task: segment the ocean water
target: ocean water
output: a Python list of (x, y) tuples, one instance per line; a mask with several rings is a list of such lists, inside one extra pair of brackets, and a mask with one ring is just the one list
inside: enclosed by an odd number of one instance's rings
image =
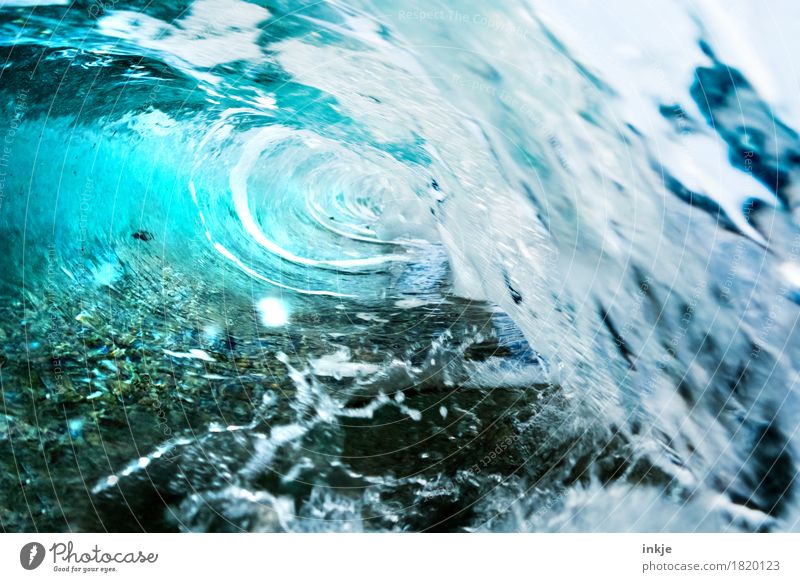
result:
[(786, 531), (798, 530), (800, 243), (800, 107), (796, 55), (800, 8), (792, 2), (589, 2), (573, 0), (400, 1), (0, 1), (0, 266), (0, 526), (7, 531)]

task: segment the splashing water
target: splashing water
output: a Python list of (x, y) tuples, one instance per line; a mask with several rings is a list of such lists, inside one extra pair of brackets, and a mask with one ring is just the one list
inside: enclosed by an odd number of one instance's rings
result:
[(2, 145), (0, 172), (2, 386), (0, 523), (5, 530), (516, 531), (797, 530), (800, 514), (796, 495), (800, 289), (798, 77), (791, 65), (799, 9), (789, 2), (758, 8), (736, 1), (724, 13), (711, 2), (501, 2), (297, 2), (232, 0), (72, 2), (0, 2)]

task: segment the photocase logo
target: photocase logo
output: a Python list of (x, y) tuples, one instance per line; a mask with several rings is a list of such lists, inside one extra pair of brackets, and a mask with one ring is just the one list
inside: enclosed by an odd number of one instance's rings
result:
[(37, 542), (30, 542), (23, 546), (20, 552), (20, 562), (23, 568), (27, 570), (33, 570), (40, 566), (45, 557), (45, 549), (43, 545)]

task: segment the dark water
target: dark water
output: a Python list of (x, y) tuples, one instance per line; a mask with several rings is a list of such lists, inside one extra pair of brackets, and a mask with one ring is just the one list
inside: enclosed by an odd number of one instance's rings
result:
[[(646, 10), (613, 1), (608, 7), (552, 2), (345, 2), (17, 2), (0, 3), (0, 212), (2, 281), (0, 285), (0, 525), (6, 531), (563, 531), (778, 531), (798, 529), (797, 497), (800, 234), (797, 222), (800, 139), (786, 24), (754, 16), (743, 2), (722, 15), (704, 4), (658, 3)], [(790, 23), (796, 8), (777, 5)], [(747, 40), (753, 52), (733, 50)]]

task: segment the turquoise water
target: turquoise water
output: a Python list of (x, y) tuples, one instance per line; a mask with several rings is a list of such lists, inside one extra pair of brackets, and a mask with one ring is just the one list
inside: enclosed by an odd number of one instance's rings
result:
[[(796, 530), (798, 319), (800, 276), (797, 212), (798, 116), (788, 26), (737, 3), (727, 17), (704, 5), (660, 2), (644, 12), (623, 2), (603, 7), (557, 2), (248, 2), (241, 0), (178, 2), (15, 2), (0, 2), (0, 141), (2, 395), (0, 524), (5, 530), (310, 531)], [(744, 41), (754, 43), (752, 54), (735, 50)], [(791, 23), (795, 8), (777, 5)]]

